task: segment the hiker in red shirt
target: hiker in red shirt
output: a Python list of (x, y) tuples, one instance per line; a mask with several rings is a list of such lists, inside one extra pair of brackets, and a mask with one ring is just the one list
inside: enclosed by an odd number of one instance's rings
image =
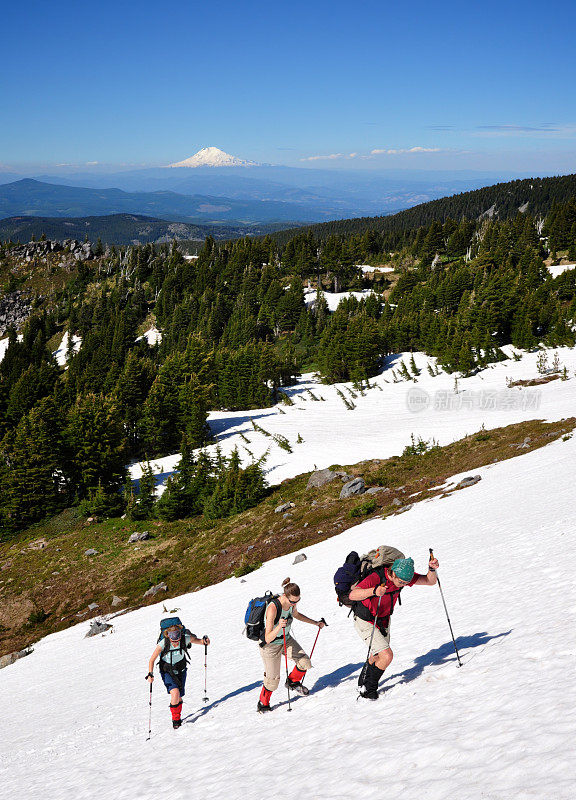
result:
[(354, 588), (350, 591), (349, 598), (353, 603), (355, 626), (358, 633), (365, 643), (371, 645), (366, 664), (361, 677), (364, 691), (359, 695), (365, 699), (378, 700), (378, 683), (384, 671), (393, 660), (393, 653), (390, 647), (390, 619), (401, 591), (404, 587), (417, 585), (432, 586), (437, 582), (436, 570), (438, 566), (437, 559), (430, 557), (429, 570), (426, 575), (415, 573), (413, 558), (399, 558), (394, 561), (391, 567), (374, 570)]

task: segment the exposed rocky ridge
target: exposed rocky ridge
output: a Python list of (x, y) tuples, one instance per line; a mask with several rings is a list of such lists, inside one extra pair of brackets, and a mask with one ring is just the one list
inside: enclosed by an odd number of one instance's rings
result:
[(14, 258), (21, 259), (28, 263), (34, 259), (45, 256), (51, 253), (66, 252), (72, 254), (76, 261), (82, 261), (90, 259), (94, 257), (92, 246), (89, 242), (82, 243), (74, 239), (66, 239), (61, 242), (52, 240), (42, 240), (38, 241), (16, 246), (11, 250), (11, 254)]
[(20, 330), (30, 315), (32, 310), (28, 297), (22, 291), (16, 291), (6, 295), (0, 299), (0, 338), (4, 335), (8, 329), (12, 328)]

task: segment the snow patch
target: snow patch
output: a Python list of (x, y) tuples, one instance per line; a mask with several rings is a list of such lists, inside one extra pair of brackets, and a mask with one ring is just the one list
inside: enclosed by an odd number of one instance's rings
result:
[(151, 347), (161, 343), (162, 339), (162, 335), (160, 331), (154, 326), (141, 335), (142, 336), (137, 337), (136, 341), (146, 340), (148, 345)]
[(548, 270), (554, 278), (558, 276), (566, 271), (576, 268), (576, 264), (564, 264), (562, 265), (554, 265), (548, 266)]
[[(334, 293), (328, 292), (322, 292), (327, 302), (329, 311), (335, 311), (341, 301), (349, 297), (353, 297), (359, 300), (364, 299), (370, 295), (375, 293), (370, 289), (365, 290)], [(306, 289), (304, 292), (304, 301), (307, 307), (311, 308), (315, 306), (316, 302), (317, 293), (315, 289)]]
[[(2, 361), (8, 348), (9, 344), (9, 337), (0, 340), (0, 362)], [(22, 342), (24, 337), (20, 334), (16, 336), (18, 342)]]
[(361, 270), (365, 273), (379, 272), (386, 273), (391, 273), (396, 271), (393, 267), (383, 266), (361, 265), (356, 265), (356, 268)]
[[(67, 363), (67, 357), (69, 346), (69, 332), (67, 330), (63, 337), (60, 345), (57, 350), (52, 353), (59, 366), (65, 367)], [(78, 353), (80, 349), (82, 340), (80, 336), (74, 335), (72, 337), (72, 345), (74, 354)]]

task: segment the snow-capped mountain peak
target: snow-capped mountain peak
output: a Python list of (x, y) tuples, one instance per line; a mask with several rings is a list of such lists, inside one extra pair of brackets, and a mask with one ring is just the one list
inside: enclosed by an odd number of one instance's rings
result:
[(256, 162), (246, 161), (229, 154), (216, 147), (207, 147), (201, 149), (190, 158), (168, 165), (172, 168), (180, 168), (185, 167), (189, 168), (204, 167), (252, 166), (256, 166)]

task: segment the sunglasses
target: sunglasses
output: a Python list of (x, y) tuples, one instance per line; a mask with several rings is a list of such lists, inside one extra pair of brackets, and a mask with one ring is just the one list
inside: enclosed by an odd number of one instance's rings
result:
[(299, 602), (300, 598), (296, 599), (297, 600), (293, 600), (289, 598), (288, 597), (288, 601), (291, 605), (295, 605)]

